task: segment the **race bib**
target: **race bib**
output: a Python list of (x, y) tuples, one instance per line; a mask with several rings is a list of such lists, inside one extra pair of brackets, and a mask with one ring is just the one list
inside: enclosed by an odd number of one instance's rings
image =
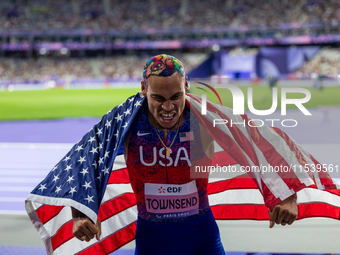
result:
[(198, 214), (199, 202), (198, 194), (196, 185), (196, 181), (192, 181), (189, 183), (180, 185), (176, 184), (167, 184), (145, 183), (145, 197), (146, 209), (149, 214), (153, 217), (160, 219), (173, 218), (181, 218), (190, 216), (196, 214)]

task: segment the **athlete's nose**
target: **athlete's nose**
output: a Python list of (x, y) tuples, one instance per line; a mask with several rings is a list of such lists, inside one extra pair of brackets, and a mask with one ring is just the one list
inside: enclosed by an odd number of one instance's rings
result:
[(171, 111), (174, 107), (174, 106), (170, 100), (165, 101), (162, 105), (162, 108), (166, 111)]

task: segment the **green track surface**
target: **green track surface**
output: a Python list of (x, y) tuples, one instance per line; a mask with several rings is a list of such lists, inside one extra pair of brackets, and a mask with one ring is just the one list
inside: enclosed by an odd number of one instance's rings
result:
[[(126, 100), (126, 98), (137, 93), (140, 89), (99, 89), (93, 90), (86, 89), (68, 90), (60, 89), (33, 91), (16, 91), (10, 92), (6, 91), (0, 92), (0, 120), (20, 120), (43, 119), (55, 119), (67, 117), (96, 116), (98, 117), (103, 115), (109, 110), (115, 106)], [(322, 91), (310, 89), (311, 93), (311, 100), (303, 105), (306, 107), (331, 106), (340, 106), (340, 87), (325, 87)], [(266, 87), (253, 87), (253, 104), (256, 109), (269, 109), (272, 104), (272, 93), (270, 88)], [(231, 92), (227, 89), (217, 89), (218, 92), (221, 97), (223, 104), (232, 108), (232, 97)], [(289, 93), (287, 98), (302, 98), (305, 94), (297, 93)], [(190, 92), (200, 96), (204, 91), (198, 89), (193, 87)], [(278, 88), (278, 110), (280, 107), (280, 94), (281, 88)], [(247, 88), (242, 88), (246, 101), (247, 97)], [(297, 108), (293, 105), (288, 105), (287, 108)], [(208, 94), (206, 100), (213, 101)], [(247, 102), (244, 109), (248, 110)]]
[(55, 119), (67, 117), (94, 116), (103, 116), (104, 114), (115, 106), (126, 100), (126, 98), (137, 93), (140, 89), (134, 89), (82, 89), (72, 90), (56, 89), (50, 90), (26, 91), (0, 92), (0, 120), (20, 120), (43, 119)]

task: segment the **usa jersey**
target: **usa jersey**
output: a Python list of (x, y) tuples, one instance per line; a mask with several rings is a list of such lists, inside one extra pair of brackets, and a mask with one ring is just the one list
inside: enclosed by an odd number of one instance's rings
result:
[[(166, 151), (164, 146), (157, 135), (156, 130), (150, 123), (148, 117), (147, 101), (143, 106), (139, 116), (133, 126), (128, 146), (127, 163), (126, 161), (132, 187), (136, 196), (137, 201), (138, 215), (143, 219), (161, 222), (170, 221), (182, 221), (187, 219), (196, 215), (191, 209), (197, 202), (198, 208), (197, 215), (201, 215), (209, 209), (207, 193), (208, 178), (190, 178), (190, 168), (194, 169), (195, 165), (204, 166), (209, 166), (212, 162), (205, 154), (202, 145), (199, 124), (190, 112), (189, 108), (186, 106), (184, 113), (186, 117), (177, 134), (177, 130), (168, 131), (167, 143), (169, 147), (175, 136), (171, 151), (170, 157), (166, 155)], [(171, 195), (181, 195), (174, 192), (182, 192), (185, 188), (188, 192), (182, 196), (175, 196), (171, 199)], [(147, 208), (157, 211), (163, 209), (169, 213), (152, 213)], [(159, 137), (164, 140), (164, 131), (158, 130)], [(197, 199), (193, 196), (189, 196), (195, 191), (189, 191), (197, 188)], [(158, 201), (154, 200), (158, 195), (164, 195)], [(152, 184), (160, 184), (156, 190)], [(154, 189), (156, 194), (148, 193)], [(191, 182), (194, 181), (194, 188)], [(188, 208), (187, 212), (184, 208)]]

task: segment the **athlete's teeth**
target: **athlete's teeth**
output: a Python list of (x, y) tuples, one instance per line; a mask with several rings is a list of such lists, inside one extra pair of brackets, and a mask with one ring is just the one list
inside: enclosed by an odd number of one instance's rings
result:
[(162, 117), (166, 119), (171, 119), (172, 118), (174, 114), (169, 115), (171, 114), (162, 114)]

